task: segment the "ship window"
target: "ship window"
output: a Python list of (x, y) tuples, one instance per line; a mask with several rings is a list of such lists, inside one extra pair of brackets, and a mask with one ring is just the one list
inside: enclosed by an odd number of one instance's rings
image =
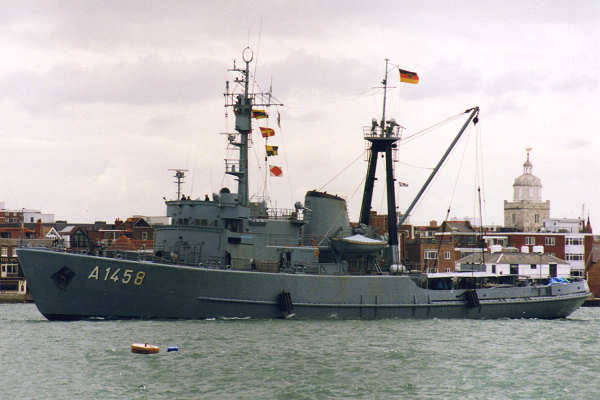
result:
[(206, 226), (208, 223), (209, 222), (205, 219), (201, 219), (200, 221), (200, 225), (202, 226)]

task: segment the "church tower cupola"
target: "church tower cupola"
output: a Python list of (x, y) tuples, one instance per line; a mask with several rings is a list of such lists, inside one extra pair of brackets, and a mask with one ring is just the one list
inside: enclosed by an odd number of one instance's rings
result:
[(513, 202), (504, 201), (504, 218), (506, 227), (512, 227), (522, 231), (536, 231), (540, 229), (544, 219), (549, 218), (550, 210), (550, 201), (542, 201), (542, 196), (541, 191), (542, 187), (541, 180), (532, 174), (533, 166), (529, 156), (533, 148), (526, 148), (527, 156), (526, 160), (523, 165), (523, 173), (514, 180), (513, 187)]
[(518, 202), (522, 201), (537, 202), (541, 202), (542, 200), (541, 192), (542, 186), (540, 179), (532, 174), (532, 164), (530, 160), (530, 153), (533, 148), (527, 148), (527, 158), (523, 166), (523, 174), (515, 179), (513, 186), (514, 192), (513, 197), (513, 201)]

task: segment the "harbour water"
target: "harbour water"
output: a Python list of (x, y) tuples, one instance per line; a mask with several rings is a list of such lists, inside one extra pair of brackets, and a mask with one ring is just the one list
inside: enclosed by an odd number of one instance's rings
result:
[[(47, 322), (32, 304), (2, 304), (0, 308), (0, 353), (2, 357), (2, 398), (23, 399), (345, 399), (596, 399), (598, 395), (597, 373), (600, 367), (600, 308), (582, 308), (564, 320), (389, 320), (367, 321), (224, 320), (200, 321), (101, 321)], [(132, 355), (129, 345), (134, 342), (147, 342), (162, 346), (158, 355)], [(167, 345), (180, 347), (179, 352), (166, 352)]]

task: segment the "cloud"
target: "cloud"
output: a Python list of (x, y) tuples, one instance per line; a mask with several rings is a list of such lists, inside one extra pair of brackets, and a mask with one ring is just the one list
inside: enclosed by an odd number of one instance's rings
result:
[(75, 64), (65, 64), (52, 68), (46, 72), (17, 71), (0, 78), (0, 96), (13, 101), (34, 112), (44, 112), (67, 103), (109, 103), (132, 104), (165, 104), (197, 102), (213, 97), (220, 92), (220, 85), (214, 76), (220, 76), (225, 67), (221, 64), (207, 60), (185, 61), (164, 61), (157, 57), (149, 56), (130, 63), (121, 62), (92, 66), (86, 66)]
[(357, 88), (368, 82), (378, 83), (374, 79), (380, 75), (368, 66), (356, 59), (350, 58), (331, 58), (324, 55), (310, 53), (303, 49), (299, 49), (291, 52), (287, 57), (280, 61), (264, 65), (262, 74), (278, 77), (282, 82), (279, 92), (284, 96), (290, 93), (298, 93), (325, 92), (331, 94), (351, 94), (357, 92)]
[(588, 140), (580, 139), (575, 139), (568, 141), (566, 144), (566, 148), (570, 149), (571, 150), (582, 150), (588, 148), (591, 144), (592, 146), (593, 142)]
[(593, 91), (598, 89), (598, 78), (584, 74), (570, 73), (566, 76), (562, 76), (558, 79), (551, 85), (551, 89), (559, 92)]

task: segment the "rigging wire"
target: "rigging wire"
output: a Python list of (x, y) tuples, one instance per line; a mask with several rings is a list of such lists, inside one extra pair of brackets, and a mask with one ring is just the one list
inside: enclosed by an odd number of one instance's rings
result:
[(449, 117), (431, 126), (416, 132), (404, 138), (400, 143), (405, 144), (419, 137), (428, 133), (432, 130), (452, 121), (465, 114), (463, 111), (457, 114)]
[(260, 19), (257, 47), (253, 74), (253, 82), (252, 91), (253, 93), (256, 85), (256, 78), (255, 80), (256, 75), (256, 71), (258, 64), (258, 58), (260, 50), (262, 31), (263, 20), (262, 15)]
[[(294, 200), (292, 183), (291, 169), (289, 168), (289, 164), (286, 150), (283, 153), (283, 158), (285, 169), (285, 176), (287, 179), (289, 189), (290, 199), (290, 204), (293, 204)], [(280, 134), (282, 142), (284, 149), (288, 148), (287, 147), (287, 143), (280, 122), (278, 122), (278, 130)], [(280, 121), (279, 117), (280, 113), (279, 106), (276, 106), (277, 111), (278, 115), (278, 121)]]
[(435, 168), (433, 167), (426, 167), (418, 166), (401, 161), (399, 161), (399, 160), (395, 162), (397, 162), (400, 164), (413, 168), (418, 169), (428, 170), (432, 170)]
[(466, 137), (463, 141), (464, 145), (462, 156), (459, 165), (453, 187), (452, 189), (448, 207), (448, 214), (450, 213), (450, 210), (455, 197), (456, 191), (458, 184), (459, 178), (461, 174), (464, 162), (469, 140), (468, 140), (470, 133), (469, 127), (466, 131)]
[[(479, 162), (476, 168), (478, 169), (480, 186), (481, 186), (481, 194), (483, 206), (483, 211), (485, 211), (486, 202), (486, 198), (485, 193), (486, 195), (485, 184), (485, 169), (483, 153), (483, 145), (482, 140), (483, 138), (480, 124), (476, 124), (476, 136), (478, 140), (477, 143), (478, 148), (477, 153), (479, 156)], [(481, 224), (483, 227), (483, 213), (481, 216)]]
[(320, 191), (326, 186), (330, 183), (336, 179), (347, 169), (357, 161), (364, 156), (364, 151), (361, 151), (361, 152), (358, 157), (355, 158), (340, 171), (324, 184), (320, 186), (317, 190)]

